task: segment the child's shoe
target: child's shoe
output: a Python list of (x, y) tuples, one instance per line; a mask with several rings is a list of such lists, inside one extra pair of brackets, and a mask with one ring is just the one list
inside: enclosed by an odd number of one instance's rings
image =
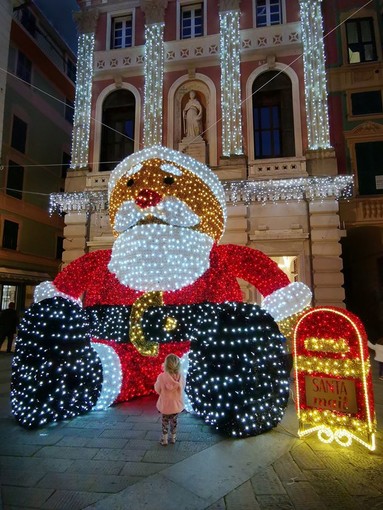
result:
[(161, 436), (160, 443), (162, 446), (167, 446), (168, 444), (168, 438), (167, 434), (164, 434)]
[(170, 441), (168, 441), (172, 444), (175, 444), (176, 440), (176, 434), (171, 434), (170, 439)]

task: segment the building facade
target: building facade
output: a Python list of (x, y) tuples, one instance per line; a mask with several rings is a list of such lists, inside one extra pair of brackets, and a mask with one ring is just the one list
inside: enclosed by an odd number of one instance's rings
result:
[(9, 27), (0, 33), (5, 42), (1, 47), (2, 70), (1, 105), (1, 140), (0, 241), (0, 307), (5, 309), (10, 301), (15, 301), (20, 313), (32, 302), (34, 285), (44, 280), (53, 278), (60, 269), (63, 237), (63, 217), (57, 214), (49, 215), (49, 193), (64, 191), (65, 174), (70, 162), (76, 62), (75, 56), (56, 31), (33, 2), (19, 2), (2, 0), (1, 5), (5, 14), (1, 21)]
[[(52, 196), (52, 205), (66, 212), (65, 221), (63, 263), (67, 264), (85, 252), (110, 247), (113, 242), (108, 220), (106, 192), (110, 171), (128, 155), (147, 146), (159, 144), (184, 152), (209, 165), (222, 181), (226, 190), (229, 215), (223, 242), (247, 245), (259, 249), (275, 259), (293, 281), (303, 281), (313, 289), (313, 305), (345, 306), (342, 247), (350, 222), (339, 217), (339, 198), (347, 197), (352, 209), (359, 200), (350, 193), (351, 167), (345, 165), (347, 137), (338, 129), (347, 127), (343, 103), (334, 115), (332, 111), (344, 82), (335, 83), (340, 63), (329, 39), (323, 38), (323, 22), (328, 32), (338, 14), (335, 3), (347, 14), (352, 2), (330, 2), (315, 0), (222, 0), (218, 2), (182, 0), (139, 1), (99, 0), (79, 0), (80, 12), (78, 18), (79, 42), (76, 97), (71, 167), (66, 180), (65, 193)], [(245, 300), (257, 302), (262, 298), (243, 282)], [(330, 103), (328, 97), (326, 49), (330, 56)], [(341, 45), (338, 33), (331, 36)], [(344, 72), (355, 64), (347, 62)]]

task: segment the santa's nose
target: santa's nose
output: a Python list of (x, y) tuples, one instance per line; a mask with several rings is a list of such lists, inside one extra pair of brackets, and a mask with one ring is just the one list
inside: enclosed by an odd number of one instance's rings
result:
[(153, 207), (155, 206), (161, 201), (162, 197), (160, 194), (153, 190), (149, 189), (144, 189), (142, 190), (141, 190), (137, 197), (136, 196), (135, 202), (140, 208), (144, 209), (148, 207)]

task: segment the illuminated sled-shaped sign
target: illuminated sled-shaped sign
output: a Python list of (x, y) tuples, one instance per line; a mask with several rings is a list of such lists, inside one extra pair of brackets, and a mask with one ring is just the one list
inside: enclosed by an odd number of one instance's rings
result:
[(353, 314), (345, 310), (333, 307), (317, 307), (306, 312), (299, 320), (294, 331), (294, 350), (296, 397), (296, 404), (299, 422), (299, 436), (301, 437), (316, 431), (320, 440), (329, 443), (334, 440), (342, 446), (350, 446), (353, 438), (369, 449), (374, 451), (376, 424), (371, 373), (366, 333), (360, 320)]

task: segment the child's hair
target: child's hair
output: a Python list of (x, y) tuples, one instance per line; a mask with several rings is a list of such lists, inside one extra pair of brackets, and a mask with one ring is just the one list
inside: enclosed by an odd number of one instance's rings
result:
[(164, 364), (164, 370), (170, 374), (173, 375), (177, 375), (180, 373), (181, 367), (180, 359), (177, 355), (173, 354), (169, 354), (165, 359)]

